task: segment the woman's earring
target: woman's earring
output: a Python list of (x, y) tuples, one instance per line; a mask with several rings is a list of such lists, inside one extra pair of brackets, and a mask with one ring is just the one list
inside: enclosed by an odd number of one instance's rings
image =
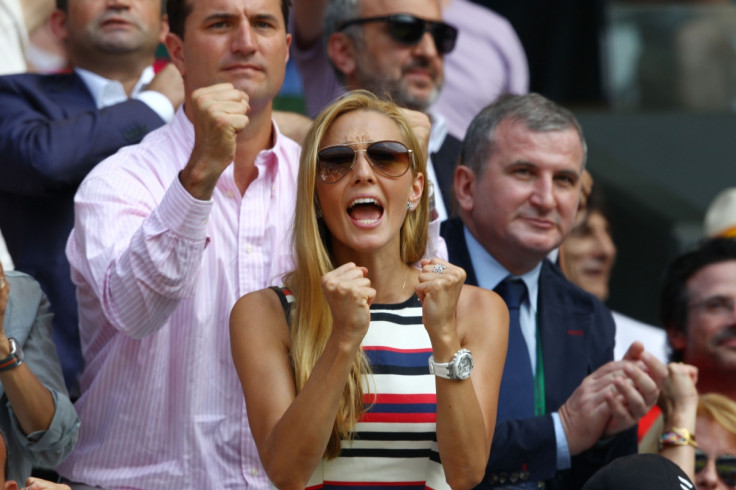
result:
[(408, 211), (413, 211), (415, 207), (415, 205), (412, 201), (408, 201), (407, 203), (407, 207)]
[(323, 216), (323, 214), (320, 206), (317, 203), (316, 208), (316, 215), (317, 219), (321, 219)]

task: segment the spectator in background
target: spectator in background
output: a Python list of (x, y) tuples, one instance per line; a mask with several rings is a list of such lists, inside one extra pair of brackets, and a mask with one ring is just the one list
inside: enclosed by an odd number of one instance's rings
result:
[(66, 46), (75, 69), (73, 73), (53, 75), (20, 74), (0, 78), (0, 225), (16, 268), (36, 278), (48, 296), (54, 313), (54, 340), (57, 346), (67, 387), (74, 387), (83, 363), (79, 342), (76, 299), (64, 250), (74, 220), (73, 197), (79, 183), (96, 164), (122, 147), (138, 142), (146, 133), (170, 120), (183, 97), (181, 77), (173, 66), (167, 66), (155, 75), (152, 66), (155, 50), (169, 30), (160, 0), (60, 0), (50, 22)]
[(14, 271), (4, 272), (0, 266), (0, 430), (7, 435), (9, 469), (5, 476), (10, 480), (23, 481), (30, 476), (32, 466), (52, 467), (59, 463), (72, 449), (77, 440), (79, 420), (66, 391), (57, 355), (51, 336), (51, 315), (48, 302), (37, 282), (27, 275)]
[[(506, 301), (510, 311), (509, 344), (499, 398), (497, 424), (483, 488), (515, 486), (523, 488), (579, 489), (597, 469), (619, 456), (636, 452), (636, 435), (633, 430), (639, 418), (653, 406), (666, 373), (665, 367), (639, 344), (633, 344), (623, 361), (613, 362), (614, 327), (611, 315), (598, 299), (570, 283), (547, 258), (549, 252), (558, 247), (573, 226), (578, 206), (586, 154), (582, 130), (572, 113), (535, 93), (521, 96), (502, 96), (475, 117), (464, 140), (454, 185), (460, 216), (444, 222), (442, 232), (448, 247), (450, 262), (467, 270), (467, 283), (498, 291)], [(642, 371), (638, 364), (642, 362), (648, 367)]]
[(704, 236), (711, 238), (721, 237), (732, 238), (736, 238), (736, 187), (732, 187), (723, 190), (714, 197), (707, 210), (704, 220)]
[[(610, 224), (605, 214), (601, 193), (594, 187), (587, 200), (585, 208), (579, 210), (575, 226), (563, 242), (559, 250), (559, 264), (562, 271), (570, 281), (598, 298), (602, 302), (606, 302), (609, 295), (609, 282), (617, 251), (612, 236)], [(612, 311), (616, 329), (616, 344), (614, 350), (614, 359), (621, 360), (630, 345), (635, 341), (641, 341), (647, 350), (663, 363), (668, 362), (667, 343), (667, 335), (663, 329), (642, 323), (618, 312)]]
[(690, 251), (681, 255), (672, 261), (665, 272), (660, 297), (660, 312), (663, 325), (666, 329), (672, 350), (672, 360), (684, 362), (698, 369), (698, 392), (703, 393), (720, 393), (736, 401), (736, 348), (736, 255), (736, 240), (729, 238), (716, 238), (707, 241)]

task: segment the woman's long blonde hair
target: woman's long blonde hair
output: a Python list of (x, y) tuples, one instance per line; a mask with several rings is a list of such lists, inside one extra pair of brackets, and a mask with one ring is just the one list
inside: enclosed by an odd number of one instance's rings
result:
[[(291, 348), (290, 353), (295, 375), (297, 393), (305, 386), (316, 363), (322, 354), (332, 328), (332, 315), (321, 287), (321, 277), (336, 267), (330, 249), (330, 233), (322, 220), (317, 217), (318, 203), (315, 189), (318, 153), (322, 140), (333, 124), (341, 115), (355, 111), (372, 111), (385, 115), (396, 124), (402, 135), (402, 141), (414, 154), (413, 177), (420, 172), (426, 176), (426, 157), (408, 121), (398, 107), (390, 102), (384, 101), (365, 91), (355, 91), (347, 94), (326, 108), (316, 119), (306, 138), (300, 160), (294, 228), (292, 234), (292, 247), (295, 258), (295, 270), (286, 276), (285, 283), (296, 299), (290, 321)], [(342, 439), (349, 439), (355, 426), (364, 410), (362, 376), (370, 373), (369, 364), (361, 349), (355, 359), (340, 402), (332, 433), (325, 452), (325, 457), (331, 459), (339, 456)], [(400, 232), (400, 256), (407, 265), (419, 261), (425, 253), (429, 218), (427, 185), (425, 185), (417, 209), (407, 214)]]
[(732, 434), (736, 434), (736, 402), (729, 398), (723, 395), (715, 393), (707, 393), (699, 396), (698, 403), (697, 416), (703, 416), (708, 417), (720, 425), (724, 429)]

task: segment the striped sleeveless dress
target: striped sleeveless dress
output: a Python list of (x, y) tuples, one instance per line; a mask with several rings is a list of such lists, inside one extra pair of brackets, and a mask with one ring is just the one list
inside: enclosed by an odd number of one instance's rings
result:
[(422, 322), (422, 309), (418, 299), (415, 295), (404, 303), (388, 305), (371, 304), (371, 322), (362, 346), (370, 362), (373, 374), (364, 378), (363, 383), (367, 410), (357, 425), (354, 438), (349, 441), (343, 441), (341, 453), (336, 459), (322, 462), (309, 481), (308, 489), (386, 489), (392, 487), (407, 489), (448, 489), (438, 453), (435, 428), (436, 416), (436, 400), (435, 377), (429, 373), (428, 359), (432, 352), (430, 340)]

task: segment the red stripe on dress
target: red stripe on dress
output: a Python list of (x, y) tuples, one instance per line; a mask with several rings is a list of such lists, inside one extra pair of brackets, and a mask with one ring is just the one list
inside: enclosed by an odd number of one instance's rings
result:
[(363, 395), (364, 403), (370, 404), (374, 403), (378, 404), (382, 403), (389, 404), (410, 404), (425, 403), (436, 404), (436, 394), (373, 394), (369, 393)]
[(436, 413), (369, 413), (371, 412), (362, 414), (359, 422), (371, 423), (369, 422), (378, 423), (436, 423)]

